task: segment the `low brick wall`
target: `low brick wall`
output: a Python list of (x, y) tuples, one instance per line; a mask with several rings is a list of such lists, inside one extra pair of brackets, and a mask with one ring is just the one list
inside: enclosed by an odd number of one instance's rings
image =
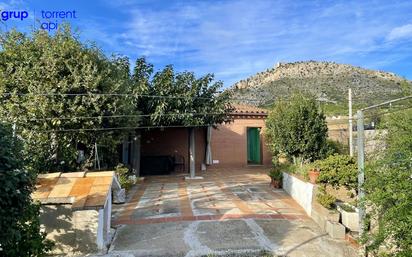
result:
[(303, 181), (289, 174), (290, 173), (283, 172), (283, 179), (282, 186), (285, 191), (304, 209), (310, 217), (312, 213), (312, 203), (313, 197), (314, 185), (308, 182)]
[(322, 206), (316, 202), (315, 196), (317, 192), (317, 186), (311, 183), (303, 181), (300, 179), (290, 174), (283, 172), (283, 189), (299, 204), (314, 221), (318, 224), (321, 229), (329, 234), (332, 238), (339, 239), (345, 239), (345, 227), (339, 222), (340, 218), (340, 213), (336, 210), (329, 210)]

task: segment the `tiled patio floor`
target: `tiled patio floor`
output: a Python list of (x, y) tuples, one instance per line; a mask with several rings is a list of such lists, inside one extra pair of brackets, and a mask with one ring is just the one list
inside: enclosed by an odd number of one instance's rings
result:
[(270, 187), (266, 169), (260, 168), (231, 170), (227, 169), (213, 170), (196, 174), (205, 179), (185, 181), (183, 176), (167, 176), (147, 177), (138, 187), (131, 199), (114, 219), (113, 224), (142, 224), (202, 220), (221, 220), (246, 218), (261, 219), (279, 219), (296, 220), (308, 218), (302, 208), (282, 190), (275, 190)]

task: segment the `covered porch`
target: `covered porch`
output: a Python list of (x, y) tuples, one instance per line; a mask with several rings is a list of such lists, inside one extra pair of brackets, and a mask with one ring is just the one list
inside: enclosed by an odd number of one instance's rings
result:
[(205, 171), (208, 166), (212, 164), (210, 140), (212, 128), (205, 126), (199, 127), (175, 127), (155, 128), (148, 130), (140, 130), (135, 135), (128, 138), (122, 145), (121, 157), (123, 164), (129, 164), (134, 174), (142, 177), (164, 175), (186, 175), (193, 178), (197, 176), (201, 171)]

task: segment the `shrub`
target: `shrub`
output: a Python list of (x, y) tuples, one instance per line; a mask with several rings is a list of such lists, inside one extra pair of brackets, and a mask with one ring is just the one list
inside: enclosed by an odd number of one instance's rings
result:
[(357, 183), (357, 166), (356, 162), (354, 158), (347, 155), (334, 154), (323, 160), (319, 160), (313, 163), (312, 166), (320, 170), (320, 175), (317, 182), (321, 183), (328, 184), (336, 188), (343, 186), (350, 190), (356, 189)]
[(273, 167), (269, 173), (268, 175), (273, 179), (279, 181), (281, 181), (283, 177), (282, 171), (278, 168), (277, 167)]
[(412, 170), (411, 162), (412, 156), (412, 111), (407, 111), (399, 112), (388, 117), (386, 126), (388, 130), (386, 141), (388, 147), (378, 161), (369, 165), (365, 171), (365, 198), (366, 209), (376, 227), (365, 235), (367, 250), (375, 255), (381, 254), (383, 248), (388, 250), (387, 256), (412, 256), (412, 176), (411, 178)]
[(10, 126), (6, 126), (0, 123), (0, 221), (0, 256), (45, 256), (52, 246), (52, 242), (46, 239), (46, 233), (40, 231), (40, 220), (39, 222), (40, 206), (32, 203), (31, 194), (34, 188), (35, 175), (22, 170), (22, 161), (17, 157), (21, 155), (22, 150), (19, 140), (11, 137), (12, 132)]
[(116, 175), (118, 176), (119, 182), (122, 188), (129, 190), (133, 184), (133, 182), (130, 178), (129, 180), (128, 172), (129, 174), (129, 169), (122, 164), (120, 164), (116, 166), (115, 171)]
[(326, 150), (327, 126), (325, 118), (316, 101), (313, 96), (308, 96), (297, 93), (293, 95), (289, 101), (278, 101), (274, 106), (270, 113), (266, 122), (266, 134), (269, 148), (276, 157), (280, 153), (284, 153), (288, 158), (293, 159), (295, 164), (301, 164), (313, 161), (324, 157)]
[(332, 195), (326, 192), (326, 188), (323, 186), (319, 186), (318, 191), (319, 189), (319, 191), (316, 196), (317, 201), (323, 206), (328, 209), (333, 209), (336, 201), (336, 198)]
[(323, 153), (324, 157), (329, 157), (330, 155), (339, 154), (344, 154), (345, 152), (345, 146), (341, 143), (337, 141), (329, 139), (327, 139), (326, 144), (326, 146)]

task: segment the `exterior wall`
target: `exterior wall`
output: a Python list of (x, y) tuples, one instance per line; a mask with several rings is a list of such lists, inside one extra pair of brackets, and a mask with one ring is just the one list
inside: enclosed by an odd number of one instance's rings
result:
[(290, 175), (287, 173), (283, 172), (282, 187), (306, 212), (310, 217), (312, 213), (312, 203), (313, 197), (314, 185), (308, 182), (305, 182), (295, 177)]
[[(348, 117), (346, 116), (340, 116), (338, 117), (327, 117), (326, 120), (328, 128), (328, 135), (329, 139), (339, 142), (345, 145), (349, 144), (348, 143), (349, 137), (349, 129), (348, 131), (349, 126), (348, 121)], [(356, 121), (354, 121), (353, 123), (355, 127), (356, 125)]]
[[(172, 156), (178, 154), (184, 157), (185, 161), (185, 172), (189, 170), (188, 144), (189, 138), (188, 128), (165, 128), (164, 130), (156, 129), (143, 132), (141, 142), (141, 155), (143, 156), (147, 155), (156, 156), (168, 155)], [(195, 147), (196, 171), (201, 171), (201, 166), (205, 161), (206, 133), (204, 128), (195, 128)]]
[(98, 219), (98, 211), (94, 210), (87, 210), (71, 211), (72, 204), (62, 204), (60, 205), (42, 205), (40, 217), (40, 221), (47, 234), (47, 238), (54, 241), (56, 244), (53, 250), (53, 254), (66, 254), (83, 256), (85, 254), (90, 253), (94, 253), (98, 251), (98, 247), (96, 243), (97, 239)]
[[(261, 127), (261, 141), (262, 165), (267, 166), (271, 166), (271, 155), (266, 145), (264, 137), (265, 121), (263, 118), (249, 118), (240, 116), (230, 123), (221, 125), (216, 129), (213, 130), (211, 140), (212, 158), (214, 162), (211, 167), (248, 167), (247, 158), (247, 127)], [(217, 160), (220, 163), (216, 163)]]

